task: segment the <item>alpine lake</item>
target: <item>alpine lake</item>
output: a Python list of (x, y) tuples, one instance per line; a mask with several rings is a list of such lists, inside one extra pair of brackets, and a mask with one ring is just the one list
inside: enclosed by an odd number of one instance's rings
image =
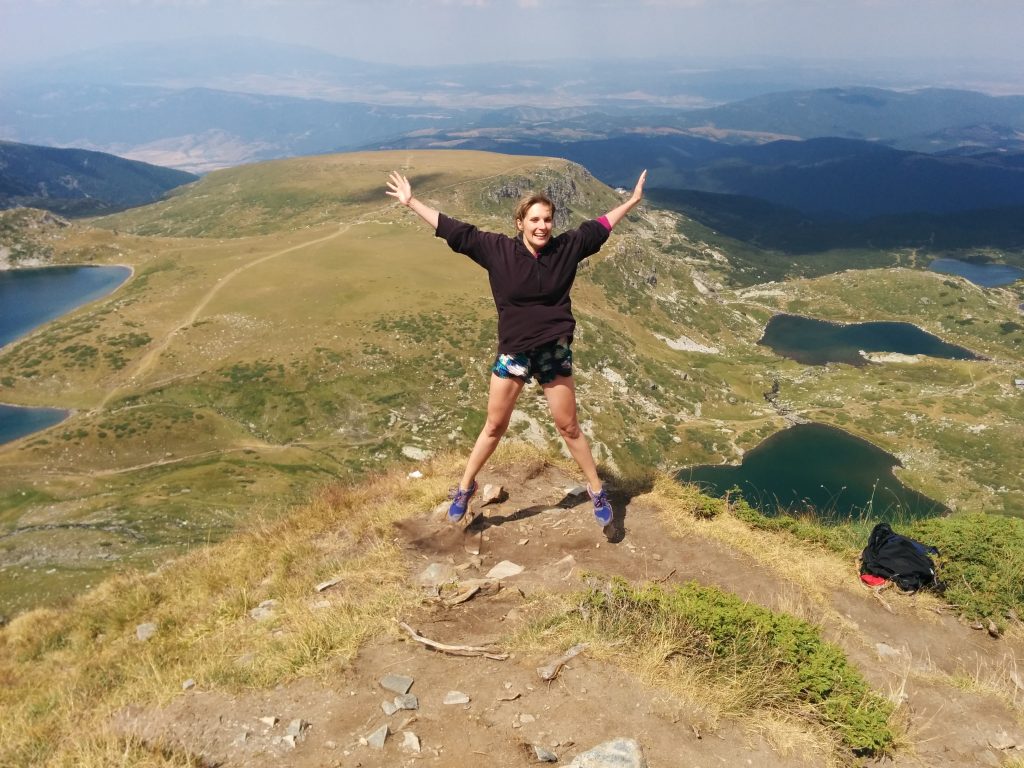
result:
[[(118, 266), (63, 266), (0, 271), (0, 347), (7, 345), (38, 327), (78, 307), (108, 295), (125, 282), (131, 274), (130, 268)], [(31, 408), (0, 404), (0, 444), (12, 441), (59, 423), (69, 415), (67, 411), (55, 408)]]
[[(736, 490), (749, 503), (768, 515), (782, 511), (799, 514), (812, 513), (822, 521), (851, 519), (862, 516), (889, 520), (939, 515), (949, 511), (946, 506), (903, 485), (893, 472), (900, 460), (866, 440), (826, 424), (804, 422), (774, 434), (746, 454), (740, 465), (699, 465), (680, 470), (677, 480), (699, 484), (707, 494), (722, 497)], [(771, 318), (759, 343), (782, 355), (807, 365), (842, 363), (858, 367), (870, 364), (864, 353), (892, 353), (960, 360), (982, 360), (970, 350), (947, 342), (909, 323), (893, 322), (833, 323), (796, 315), (778, 314)]]

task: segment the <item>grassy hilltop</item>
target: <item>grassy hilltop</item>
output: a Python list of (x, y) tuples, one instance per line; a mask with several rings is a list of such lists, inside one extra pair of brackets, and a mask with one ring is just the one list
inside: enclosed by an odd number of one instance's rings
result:
[[(425, 744), (444, 745), (452, 765), (491, 755), (497, 764), (516, 764), (529, 727), (513, 732), (484, 720), (433, 716), (423, 689), (428, 679), (483, 686), (509, 678), (534, 686), (533, 669), (579, 641), (589, 646), (569, 681), (525, 695), (548, 733), (562, 735), (562, 755), (616, 729), (641, 731), (652, 758), (735, 761), (753, 754), (764, 765), (846, 765), (887, 754), (899, 765), (958, 763), (1018, 729), (1021, 713), (1013, 660), (1021, 651), (1024, 492), (1021, 399), (1011, 380), (1024, 361), (1017, 295), (911, 269), (870, 269), (736, 287), (731, 272), (763, 257), (684, 217), (644, 205), (582, 270), (574, 295), (581, 416), (626, 517), (626, 539), (606, 544), (580, 507), (560, 501), (576, 470), (562, 458), (540, 394), (524, 394), (507, 444), (486, 470), (512, 492), (473, 547), (431, 517), (481, 424), (496, 322), (484, 275), (383, 194), (387, 171), (402, 169), (422, 200), (487, 228), (511, 231), (511, 203), (524, 188), (546, 188), (565, 212), (564, 227), (608, 210), (619, 197), (579, 166), (559, 160), (465, 152), (394, 152), (301, 158), (215, 172), (157, 204), (69, 226), (36, 221), (33, 236), (53, 263), (129, 263), (135, 274), (119, 291), (7, 347), (0, 358), (0, 401), (74, 408), (66, 423), (0, 448), (0, 613), (74, 601), (21, 614), (0, 631), (0, 765), (197, 766), (262, 748), (250, 765), (273, 764), (281, 745), (255, 730), (238, 745), (239, 713), (279, 714), (300, 699), (315, 713), (302, 756), (345, 766), (339, 744), (367, 765), (395, 764), (396, 743), (377, 756), (358, 745), (380, 669), (415, 664)], [(838, 425), (899, 455), (903, 481), (959, 511), (909, 529), (947, 552), (947, 599), (873, 595), (858, 587), (854, 559), (871, 521), (827, 528), (790, 517), (766, 518), (736, 499), (726, 504), (673, 482), (667, 472), (691, 463), (733, 461), (796, 417)], [(986, 356), (981, 362), (920, 360), (812, 368), (779, 358), (757, 343), (767, 319), (780, 310), (839, 321), (906, 320)], [(528, 581), (455, 607), (425, 596), (412, 578), (432, 559), (453, 563), (463, 580), (506, 558), (528, 563)], [(451, 666), (402, 640), (395, 622), (412, 616), (451, 642), (497, 643), (514, 654), (504, 668)], [(592, 692), (613, 686), (623, 708), (579, 715), (582, 698), (540, 700), (581, 684)], [(1005, 632), (999, 646), (947, 613)], [(150, 621), (156, 638), (140, 644), (135, 627)], [(274, 600), (270, 621), (251, 618), (264, 600)], [(875, 656), (883, 636), (897, 655)]]
[[(399, 462), (411, 466), (438, 449), (465, 449), (479, 430), (495, 333), (493, 311), (483, 272), (433, 237), (422, 223), (383, 194), (385, 173), (397, 167), (412, 178), (418, 195), (447, 212), (507, 232), (512, 202), (524, 188), (547, 188), (567, 213), (563, 226), (608, 210), (619, 198), (580, 167), (558, 160), (467, 152), (385, 152), (297, 158), (215, 172), (160, 203), (60, 229), (46, 242), (55, 263), (130, 263), (136, 274), (120, 291), (6, 348), (0, 361), (0, 401), (76, 408), (68, 422), (0, 450), (0, 551), (7, 570), (0, 597), (8, 609), (73, 593), (127, 562), (154, 563), (172, 552), (219, 538), (256, 514), (275, 515), (322, 484)], [(702, 462), (735, 461), (795, 415), (839, 425), (899, 455), (904, 481), (956, 509), (1018, 513), (1024, 512), (1020, 396), (1011, 389), (1024, 337), (1011, 291), (978, 289), (963, 281), (909, 270), (868, 270), (730, 290), (731, 242), (688, 219), (645, 205), (582, 270), (574, 296), (582, 419), (602, 462), (625, 474)], [(755, 345), (768, 318), (780, 310), (839, 320), (906, 320), (991, 358), (983, 362), (937, 361), (807, 369)], [(545, 449), (559, 447), (541, 397), (526, 394), (512, 427), (514, 436)], [(777, 380), (788, 417), (769, 405), (763, 396)]]

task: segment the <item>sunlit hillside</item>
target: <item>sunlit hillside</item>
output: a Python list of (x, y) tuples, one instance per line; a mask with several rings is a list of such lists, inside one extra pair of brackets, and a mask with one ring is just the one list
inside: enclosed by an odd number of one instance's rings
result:
[[(491, 229), (510, 231), (513, 201), (526, 189), (545, 188), (567, 214), (562, 226), (604, 213), (620, 198), (581, 167), (559, 160), (468, 152), (438, 151), (332, 155), (285, 160), (215, 172), (157, 204), (63, 228), (48, 241), (54, 263), (129, 263), (135, 275), (121, 290), (5, 348), (0, 359), (0, 402), (74, 407), (74, 416), (55, 428), (0, 448), (0, 558), (5, 569), (0, 594), (5, 611), (55, 600), (131, 563), (150, 563), (222, 536), (257, 516), (276, 516), (324, 483), (396, 464), (412, 470), (436, 450), (465, 450), (482, 424), (489, 363), (494, 353), (494, 312), (483, 271), (449, 250), (415, 216), (383, 195), (386, 174), (396, 167), (412, 179), (417, 195), (440, 209)], [(688, 220), (645, 204), (619, 227), (599, 255), (585, 264), (574, 293), (581, 418), (602, 463), (623, 473), (732, 461), (796, 418), (839, 425), (899, 455), (905, 482), (956, 509), (1024, 513), (1022, 402), (1012, 383), (1024, 357), (1015, 295), (1006, 289), (980, 290), (961, 280), (906, 270), (873, 270), (731, 290), (729, 241)], [(779, 310), (836, 320), (906, 320), (990, 358), (979, 363), (935, 360), (807, 368), (756, 344), (768, 319)], [(540, 394), (524, 396), (511, 429), (514, 439), (559, 450)], [(764, 398), (778, 381), (783, 407)]]

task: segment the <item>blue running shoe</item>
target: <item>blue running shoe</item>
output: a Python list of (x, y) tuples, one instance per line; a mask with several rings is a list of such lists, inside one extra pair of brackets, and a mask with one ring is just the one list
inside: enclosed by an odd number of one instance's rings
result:
[(612, 522), (613, 516), (613, 510), (608, 500), (607, 489), (603, 487), (600, 491), (595, 494), (588, 484), (587, 489), (588, 493), (594, 505), (594, 515), (597, 522), (603, 526), (607, 526)]
[(452, 501), (448, 511), (448, 521), (452, 523), (457, 523), (461, 521), (465, 515), (469, 507), (470, 500), (477, 490), (478, 486), (475, 480), (470, 489), (464, 490), (459, 487), (452, 491), (450, 497)]

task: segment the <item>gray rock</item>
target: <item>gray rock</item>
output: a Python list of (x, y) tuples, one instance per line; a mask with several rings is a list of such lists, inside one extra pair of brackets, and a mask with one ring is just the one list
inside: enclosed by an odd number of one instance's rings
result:
[(552, 762), (550, 763), (558, 762), (558, 758), (556, 754), (544, 747), (539, 745), (532, 745), (532, 746), (536, 759), (541, 762)]
[(387, 724), (384, 724), (367, 737), (366, 738), (368, 746), (381, 751), (389, 734), (389, 729)]
[(506, 560), (500, 562), (496, 565), (486, 574), (486, 578), (495, 579), (499, 579), (506, 578), (520, 574), (526, 569), (522, 566)]
[(382, 710), (386, 716), (390, 716), (394, 714), (398, 711), (399, 707), (395, 704), (388, 701), (383, 701), (381, 705)]
[(403, 734), (403, 742), (401, 747), (404, 751), (419, 754), (421, 751), (421, 746), (419, 738), (412, 731), (405, 731)]
[(155, 623), (143, 623), (136, 626), (136, 636), (138, 641), (143, 642), (147, 641), (157, 633), (158, 628)]
[(273, 728), (279, 722), (279, 718), (275, 716), (264, 716), (259, 718), (260, 722), (269, 728)]
[(401, 695), (407, 694), (414, 682), (414, 678), (407, 676), (389, 674), (382, 678), (379, 682), (382, 687), (388, 690)]
[(1005, 730), (1001, 730), (989, 737), (988, 742), (990, 746), (996, 749), (1005, 751), (1013, 749), (1018, 746), (1016, 740), (1009, 735)]
[(415, 694), (408, 693), (395, 697), (394, 702), (396, 709), (401, 710), (418, 710), (418, 700)]
[(196, 682), (193, 678), (189, 678), (182, 683), (182, 690), (190, 690), (196, 686)]
[(263, 600), (256, 608), (249, 610), (249, 616), (257, 621), (264, 621), (272, 618), (275, 614), (273, 608), (277, 605), (277, 601), (273, 599)]
[(504, 488), (500, 485), (487, 484), (483, 488), (479, 500), (480, 504), (483, 505), (502, 501), (507, 495)]
[(586, 752), (580, 754), (569, 764), (569, 768), (647, 768), (647, 763), (639, 745), (635, 740), (621, 737), (601, 744)]
[(470, 698), (467, 694), (457, 691), (449, 691), (446, 695), (443, 702), (446, 705), (462, 705), (470, 703)]
[(308, 722), (302, 719), (294, 719), (289, 724), (286, 730), (286, 734), (297, 738), (301, 737), (309, 726)]
[(417, 582), (420, 586), (427, 587), (436, 587), (451, 583), (458, 580), (458, 575), (454, 565), (447, 563), (432, 563), (417, 576)]
[(903, 653), (899, 650), (892, 647), (885, 643), (876, 643), (876, 652), (880, 658), (899, 658), (903, 656)]

